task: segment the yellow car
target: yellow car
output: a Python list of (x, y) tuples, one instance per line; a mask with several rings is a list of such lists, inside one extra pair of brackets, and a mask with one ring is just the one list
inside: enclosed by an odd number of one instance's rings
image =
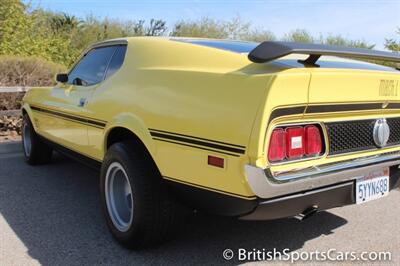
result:
[(394, 188), (399, 186), (400, 144), (400, 73), (397, 69), (347, 58), (400, 62), (400, 56), (388, 52), (331, 46), (278, 42), (258, 43), (224, 40), (178, 38), (138, 37), (112, 40), (94, 44), (83, 55), (67, 74), (58, 74), (56, 87), (31, 89), (23, 99), (23, 144), (26, 161), (30, 164), (42, 164), (50, 161), (53, 148), (92, 166), (101, 168), (100, 182), (102, 202), (107, 223), (114, 237), (127, 247), (136, 248), (153, 245), (173, 235), (184, 217), (188, 207), (247, 220), (263, 220), (294, 216), (305, 219), (317, 211), (350, 204), (359, 204), (386, 196)]

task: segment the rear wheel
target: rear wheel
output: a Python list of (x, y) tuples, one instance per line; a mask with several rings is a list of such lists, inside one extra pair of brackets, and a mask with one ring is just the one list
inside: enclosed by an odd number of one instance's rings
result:
[(125, 170), (122, 165), (118, 162), (113, 162), (107, 170), (105, 184), (105, 193), (107, 208), (110, 217), (114, 226), (121, 232), (125, 232), (129, 229), (132, 224), (133, 218), (133, 203), (132, 190), (130, 182), (127, 174)]
[(22, 142), (25, 160), (28, 164), (34, 165), (47, 163), (51, 161), (52, 153), (52, 149), (45, 143), (43, 141), (36, 133), (28, 115), (26, 113), (23, 117), (22, 128), (21, 133), (22, 131)]
[(120, 243), (129, 248), (143, 248), (158, 244), (172, 237), (177, 231), (185, 216), (186, 210), (170, 196), (167, 191), (162, 178), (155, 164), (150, 155), (139, 143), (126, 141), (114, 144), (108, 150), (103, 163), (101, 173), (101, 193), (103, 209), (108, 226), (113, 235)]

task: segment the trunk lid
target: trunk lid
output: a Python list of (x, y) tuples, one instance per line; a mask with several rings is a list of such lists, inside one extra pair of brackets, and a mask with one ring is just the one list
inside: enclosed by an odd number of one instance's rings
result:
[[(341, 69), (335, 70), (322, 69), (312, 72), (309, 90), (309, 101), (310, 107), (317, 104), (328, 104), (333, 106), (336, 104), (374, 104), (386, 104), (400, 101), (399, 87), (400, 81), (400, 73), (393, 72), (373, 71)], [(343, 105), (342, 108), (332, 109), (332, 111), (346, 111)]]

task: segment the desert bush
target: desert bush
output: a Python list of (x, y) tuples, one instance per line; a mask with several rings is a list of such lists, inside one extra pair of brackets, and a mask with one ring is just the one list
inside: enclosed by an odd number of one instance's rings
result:
[(55, 84), (55, 75), (66, 70), (64, 66), (35, 57), (4, 56), (0, 56), (0, 86), (50, 86)]

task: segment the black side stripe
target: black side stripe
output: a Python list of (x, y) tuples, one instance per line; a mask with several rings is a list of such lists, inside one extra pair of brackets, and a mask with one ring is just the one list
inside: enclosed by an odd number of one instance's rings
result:
[(218, 153), (220, 153), (232, 156), (239, 157), (239, 155), (235, 154), (228, 153), (216, 150), (206, 148), (192, 145), (186, 144), (181, 143), (167, 140), (157, 138), (153, 138), (154, 140), (161, 141), (169, 143), (181, 145), (185, 146), (199, 149), (204, 150), (210, 151)]
[(31, 106), (31, 109), (35, 111), (46, 113), (52, 115), (72, 121), (83, 124), (99, 128), (104, 128), (106, 124), (106, 121), (96, 120), (89, 118), (72, 115), (57, 111), (46, 109), (39, 107), (35, 106)]
[[(234, 156), (238, 156), (237, 154), (245, 154), (245, 147), (233, 144), (228, 144), (228, 143), (223, 145), (219, 142), (211, 140), (204, 141), (204, 138), (199, 138), (191, 136), (185, 138), (183, 134), (171, 133), (166, 134), (159, 132), (154, 132), (152, 129), (150, 132), (154, 140), (164, 141), (180, 145), (188, 146), (205, 150), (208, 150), (225, 154)], [(232, 146), (237, 146), (237, 147), (230, 147)], [(236, 148), (238, 147), (242, 147), (244, 148)], [(225, 146), (227, 145), (232, 145), (230, 146)]]
[(190, 138), (202, 140), (210, 142), (222, 144), (235, 147), (241, 148), (245, 149), (245, 146), (223, 142), (209, 139), (197, 137), (183, 134), (166, 131), (162, 130), (154, 129), (149, 128), (150, 131), (160, 132), (162, 133), (166, 133), (168, 134), (181, 136)]
[(289, 107), (279, 108), (272, 111), (271, 116), (270, 114), (269, 122), (270, 122), (274, 119), (283, 116), (299, 114), (303, 114), (305, 112), (306, 106), (304, 105), (305, 106)]
[[(87, 126), (91, 126), (96, 128), (103, 129), (103, 127), (101, 127), (89, 124), (88, 123), (79, 121), (75, 119), (71, 119), (64, 116), (62, 116), (54, 114), (47, 113), (45, 114), (53, 117), (58, 118), (59, 118), (63, 120), (70, 121), (72, 122), (81, 124)], [(32, 110), (35, 111), (37, 110)], [(40, 112), (39, 110), (38, 112)]]

